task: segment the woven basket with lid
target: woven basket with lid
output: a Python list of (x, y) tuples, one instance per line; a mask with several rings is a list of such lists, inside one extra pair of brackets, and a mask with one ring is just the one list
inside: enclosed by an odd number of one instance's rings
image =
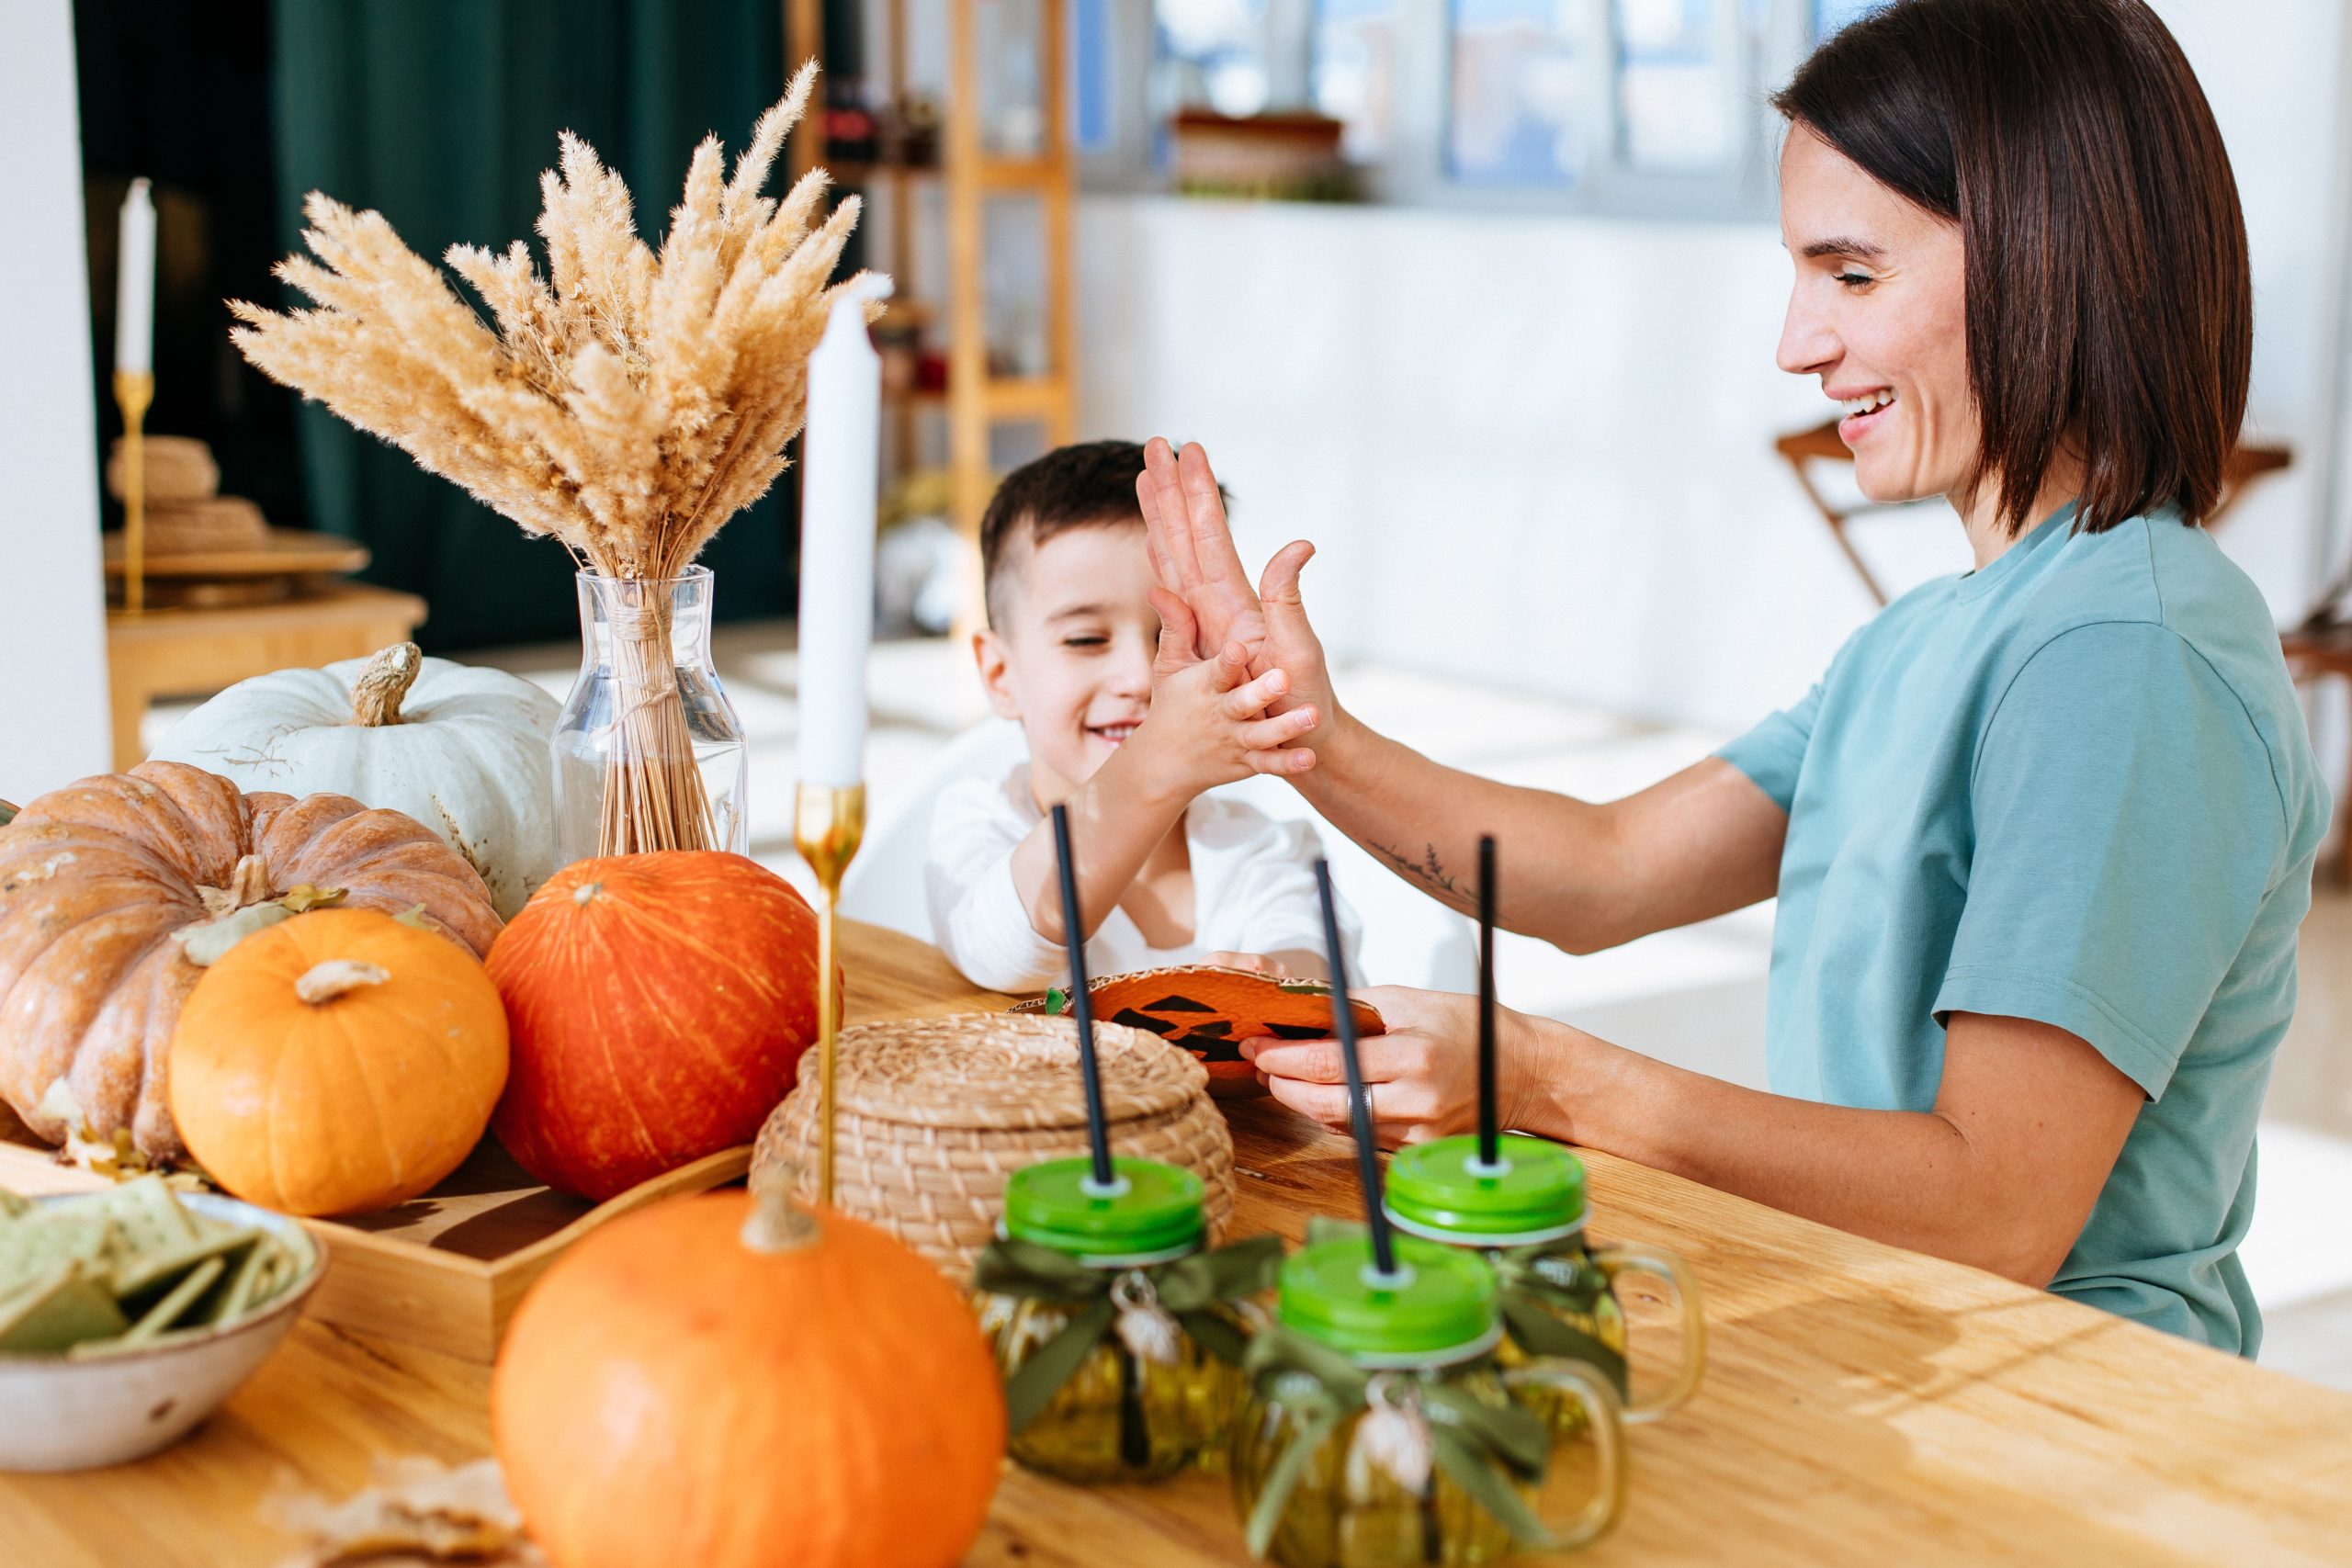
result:
[[(835, 1205), (891, 1232), (960, 1281), (997, 1230), (1006, 1179), (1035, 1161), (1085, 1154), (1087, 1138), (1074, 1024), (1067, 1018), (974, 1014), (858, 1025), (839, 1037), (836, 1089)], [(1117, 1155), (1162, 1160), (1190, 1169), (1203, 1180), (1211, 1242), (1222, 1237), (1233, 1211), (1233, 1162), (1229, 1131), (1207, 1095), (1205, 1071), (1191, 1055), (1137, 1029), (1098, 1022), (1095, 1037), (1112, 1148)], [(755, 1172), (781, 1159), (798, 1165), (801, 1191), (813, 1197), (817, 1170), (817, 1061), (804, 1057), (802, 1080), (772, 1114), (759, 1135), (752, 1167)]]

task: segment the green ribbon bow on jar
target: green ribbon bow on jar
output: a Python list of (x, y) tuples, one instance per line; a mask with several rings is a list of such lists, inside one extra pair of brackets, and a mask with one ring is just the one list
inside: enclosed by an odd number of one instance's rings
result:
[[(1630, 1398), (1628, 1363), (1623, 1354), (1600, 1338), (1560, 1318), (1559, 1313), (1594, 1318), (1611, 1286), (1608, 1275), (1581, 1252), (1563, 1254), (1555, 1241), (1494, 1251), (1492, 1260), (1498, 1286), (1497, 1305), (1510, 1340), (1531, 1356), (1575, 1359), (1594, 1367), (1609, 1381), (1622, 1402)], [(1317, 1216), (1307, 1226), (1307, 1244), (1363, 1232), (1361, 1225)]]
[[(1507, 1528), (1519, 1545), (1540, 1549), (1555, 1544), (1555, 1538), (1522, 1500), (1513, 1482), (1541, 1483), (1548, 1460), (1551, 1438), (1543, 1419), (1515, 1403), (1491, 1404), (1455, 1383), (1407, 1371), (1366, 1371), (1338, 1351), (1275, 1324), (1253, 1336), (1243, 1363), (1261, 1400), (1300, 1414), (1301, 1425), (1270, 1472), (1247, 1523), (1247, 1541), (1254, 1556), (1263, 1558), (1308, 1461), (1346, 1418), (1365, 1412), (1353, 1441), (1364, 1446), (1375, 1421), (1404, 1421), (1403, 1437), (1373, 1438), (1379, 1462), (1409, 1492), (1424, 1492), (1432, 1465)], [(1421, 1449), (1399, 1462), (1397, 1450)]]
[(973, 1279), (978, 1290), (1077, 1309), (1066, 1325), (1023, 1362), (1005, 1384), (1009, 1427), (1016, 1435), (1036, 1418), (1118, 1320), (1130, 1315), (1145, 1337), (1152, 1325), (1171, 1319), (1200, 1347), (1237, 1366), (1242, 1361), (1246, 1337), (1227, 1318), (1205, 1309), (1271, 1289), (1283, 1259), (1283, 1244), (1278, 1236), (1261, 1235), (1160, 1264), (1125, 1269), (1091, 1267), (1064, 1251), (1029, 1242), (1001, 1237), (979, 1255)]

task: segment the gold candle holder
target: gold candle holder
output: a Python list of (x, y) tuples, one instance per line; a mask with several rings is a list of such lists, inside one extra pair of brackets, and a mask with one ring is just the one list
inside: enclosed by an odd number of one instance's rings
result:
[(124, 608), (132, 615), (143, 612), (144, 488), (143, 421), (153, 400), (154, 383), (153, 372), (119, 370), (114, 375), (114, 391), (124, 421), (123, 453), (125, 519)]
[(843, 1007), (837, 960), (837, 912), (842, 878), (862, 843), (865, 819), (865, 786), (833, 787), (803, 784), (797, 789), (795, 823), (795, 845), (816, 876), (820, 890), (819, 1181), (819, 1201), (829, 1206), (833, 1202), (836, 1043)]

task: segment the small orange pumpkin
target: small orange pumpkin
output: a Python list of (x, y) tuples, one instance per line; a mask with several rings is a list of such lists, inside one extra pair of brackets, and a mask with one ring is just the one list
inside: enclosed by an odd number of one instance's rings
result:
[(978, 1539), (1001, 1467), (1005, 1417), (999, 1378), (966, 1301), (930, 1264), (877, 1228), (831, 1211), (793, 1211), (787, 1177), (764, 1182), (757, 1201), (739, 1190), (660, 1203), (603, 1226), (557, 1261), (522, 1303), (501, 1350), (491, 1392), (493, 1440), (509, 1491), (533, 1537), (558, 1568), (638, 1568), (673, 1562), (705, 1568), (949, 1568)]
[(230, 1193), (269, 1208), (304, 1216), (360, 1213), (401, 1203), (426, 1192), (460, 1164), (480, 1140), (505, 1080), (509, 1043), (503, 1008), (481, 963), (447, 939), (380, 912), (330, 908), (300, 915), (243, 939), (208, 969), (184, 1005), (171, 1045), (171, 1113), (192, 1155)]

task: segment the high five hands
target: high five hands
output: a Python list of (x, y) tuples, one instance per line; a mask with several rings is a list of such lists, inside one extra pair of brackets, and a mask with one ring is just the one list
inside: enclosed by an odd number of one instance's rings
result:
[(1299, 742), (1309, 749), (1329, 737), (1341, 715), (1333, 697), (1322, 647), (1307, 620), (1299, 591), (1300, 570), (1314, 553), (1313, 544), (1301, 540), (1287, 544), (1269, 563), (1253, 591), (1233, 542), (1216, 479), (1204, 449), (1189, 443), (1179, 452), (1157, 436), (1145, 446), (1146, 468), (1136, 480), (1137, 498), (1147, 526), (1151, 565), (1165, 593), (1182, 601), (1194, 627), (1194, 652), (1204, 660), (1237, 644), (1247, 652), (1251, 676), (1280, 669), (1288, 678), (1288, 693), (1267, 710), (1277, 715), (1294, 706), (1312, 706), (1321, 717), (1316, 731)]

